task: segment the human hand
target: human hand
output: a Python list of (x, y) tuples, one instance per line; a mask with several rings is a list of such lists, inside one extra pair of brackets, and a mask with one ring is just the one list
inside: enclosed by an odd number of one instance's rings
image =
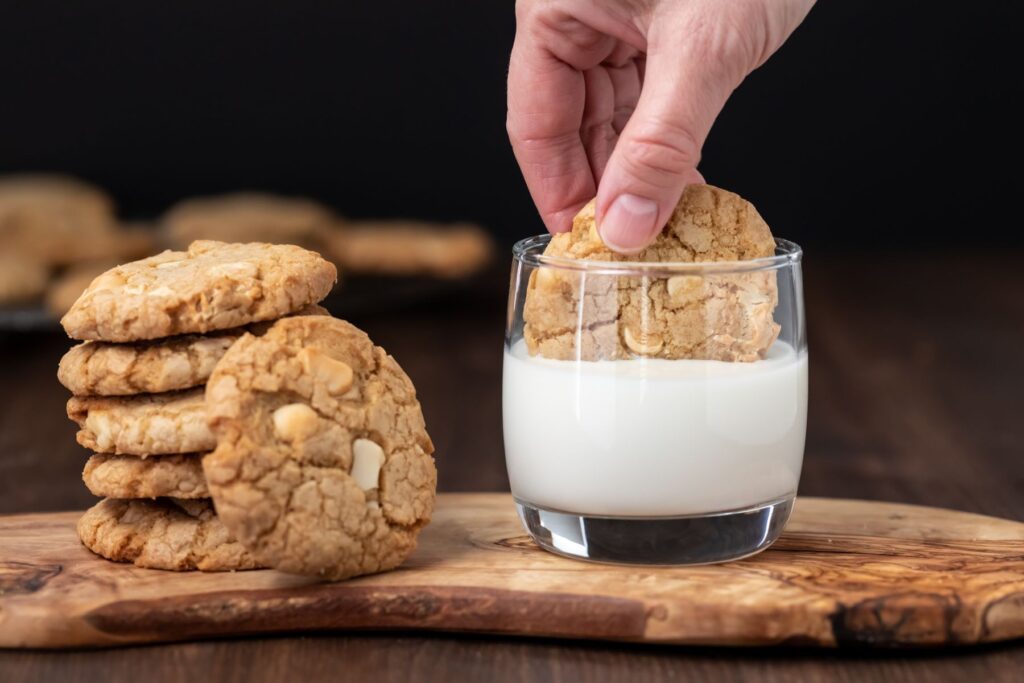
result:
[(567, 231), (576, 212), (596, 194), (598, 226), (603, 240), (611, 248), (624, 253), (636, 252), (651, 242), (666, 223), (687, 184), (704, 182), (697, 168), (706, 135), (734, 88), (774, 53), (808, 13), (815, 0), (517, 0), (517, 30), (509, 67), (507, 127), (513, 148), (533, 198), (548, 229), (554, 233)]

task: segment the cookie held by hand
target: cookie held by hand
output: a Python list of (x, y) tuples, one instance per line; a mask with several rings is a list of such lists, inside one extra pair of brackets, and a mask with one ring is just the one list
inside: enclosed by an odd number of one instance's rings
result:
[(430, 441), (413, 385), (396, 361), (350, 323), (326, 317), (293, 317), (277, 322), (262, 336), (245, 335), (225, 354), (210, 378), (206, 392), (207, 412), (218, 447), (202, 461), (208, 485), (223, 524), (262, 564), (290, 572), (338, 579), (395, 568), (414, 550), (418, 532), (429, 520), (435, 498), (436, 474)]
[[(637, 356), (677, 359), (687, 358), (729, 361), (753, 361), (763, 357), (780, 332), (772, 316), (779, 297), (774, 270), (749, 268), (742, 272), (686, 271), (647, 276), (582, 271), (541, 265), (530, 274), (524, 309), (524, 336), (530, 354), (565, 360), (621, 359)], [(675, 264), (749, 261), (774, 255), (775, 244), (768, 226), (752, 205), (736, 194), (708, 185), (688, 185), (664, 229), (649, 246), (637, 254), (623, 255), (609, 249), (602, 241), (597, 228), (594, 201), (585, 206), (574, 219), (572, 231), (553, 236), (543, 254), (551, 259), (648, 264)]]

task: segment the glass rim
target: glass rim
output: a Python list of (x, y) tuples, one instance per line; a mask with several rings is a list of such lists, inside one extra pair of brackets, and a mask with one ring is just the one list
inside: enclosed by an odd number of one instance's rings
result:
[(802, 261), (803, 249), (794, 242), (781, 238), (773, 238), (776, 246), (776, 255), (746, 260), (677, 262), (623, 261), (599, 261), (546, 255), (542, 252), (553, 237), (549, 234), (541, 234), (521, 239), (513, 245), (513, 257), (517, 262), (533, 267), (546, 267), (607, 275), (640, 276), (676, 275), (680, 274), (752, 272), (776, 270), (797, 265)]

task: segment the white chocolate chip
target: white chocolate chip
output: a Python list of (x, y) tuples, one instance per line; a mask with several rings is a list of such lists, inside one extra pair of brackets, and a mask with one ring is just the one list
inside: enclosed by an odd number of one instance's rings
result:
[(702, 287), (702, 278), (698, 276), (688, 275), (670, 277), (667, 281), (667, 291), (670, 298), (674, 301), (679, 301), (691, 297), (699, 292)]
[(367, 506), (368, 508), (376, 510), (380, 508), (379, 502), (375, 500), (369, 500), (371, 501), (367, 501)]
[(98, 449), (102, 451), (108, 450), (114, 446), (113, 422), (108, 414), (103, 411), (92, 410), (88, 414), (85, 421), (85, 428), (93, 434)]
[(224, 275), (232, 278), (255, 277), (259, 271), (258, 267), (255, 263), (244, 261), (220, 264), (210, 268), (208, 272), (214, 275)]
[(541, 267), (536, 272), (536, 287), (543, 290), (555, 290), (559, 285), (559, 279), (557, 273), (551, 268)]
[(357, 485), (364, 491), (378, 488), (380, 470), (385, 460), (384, 450), (376, 443), (370, 439), (360, 438), (354, 441), (352, 446), (353, 454), (353, 462), (350, 474)]
[(93, 292), (112, 289), (126, 284), (126, 280), (116, 271), (108, 271), (94, 279), (90, 285), (89, 290)]
[(305, 404), (297, 403), (279, 407), (273, 414), (273, 420), (276, 434), (282, 439), (289, 441), (295, 441), (304, 439), (317, 432), (318, 417), (315, 411)]
[(644, 336), (634, 335), (631, 330), (627, 327), (624, 331), (623, 335), (626, 346), (635, 353), (642, 355), (650, 355), (655, 354), (660, 351), (663, 345), (663, 341), (660, 335), (653, 333)]
[(348, 364), (330, 357), (314, 348), (305, 348), (299, 354), (299, 358), (306, 373), (313, 375), (318, 381), (325, 384), (329, 393), (333, 396), (345, 395), (353, 387), (354, 375), (353, 370)]
[(161, 297), (174, 296), (174, 291), (168, 286), (164, 285), (155, 289), (150, 292), (150, 296)]
[(184, 263), (184, 258), (170, 261), (163, 262), (156, 265), (155, 268), (163, 270), (166, 269), (177, 267)]

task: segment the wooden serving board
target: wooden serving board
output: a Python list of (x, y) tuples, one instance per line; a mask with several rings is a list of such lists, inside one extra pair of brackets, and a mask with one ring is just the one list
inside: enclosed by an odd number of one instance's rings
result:
[(999, 641), (1024, 636), (1024, 523), (940, 509), (859, 501), (801, 498), (782, 538), (770, 549), (755, 557), (722, 565), (685, 568), (657, 568), (598, 565), (562, 558), (538, 549), (522, 531), (509, 496), (501, 494), (450, 494), (440, 496), (433, 523), (422, 534), (419, 549), (400, 570), (332, 585), (270, 571), (211, 574), (147, 570), (101, 560), (79, 545), (74, 528), (79, 512), (0, 517), (0, 647), (104, 646), (273, 632), (336, 629), (428, 630), (675, 644), (939, 646)]

